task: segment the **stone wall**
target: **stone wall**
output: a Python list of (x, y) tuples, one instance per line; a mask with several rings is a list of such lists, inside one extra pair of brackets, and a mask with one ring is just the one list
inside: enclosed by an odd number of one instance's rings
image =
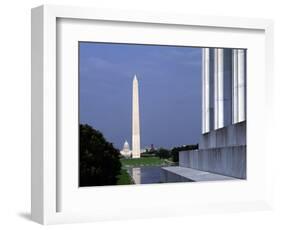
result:
[(179, 157), (179, 166), (186, 167), (219, 174), (227, 176), (234, 177), (242, 179), (246, 179), (246, 145), (242, 146), (236, 146), (224, 147), (209, 149), (203, 149), (188, 151), (184, 151), (180, 152)]
[(201, 137), (199, 145), (199, 149), (216, 148), (234, 146), (241, 146), (246, 145), (246, 121), (231, 125), (229, 125), (223, 128), (217, 129), (218, 130), (213, 130), (207, 133), (201, 135)]

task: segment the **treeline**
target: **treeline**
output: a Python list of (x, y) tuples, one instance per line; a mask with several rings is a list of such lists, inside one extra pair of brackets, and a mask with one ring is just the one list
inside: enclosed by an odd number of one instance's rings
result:
[(121, 168), (120, 155), (119, 150), (114, 148), (113, 144), (107, 141), (104, 137), (102, 133), (97, 130), (86, 124), (80, 124), (80, 133), (79, 140), (80, 138), (79, 155), (79, 186), (92, 186), (109, 185), (113, 185), (117, 184), (118, 177), (121, 172)]
[(155, 149), (150, 149), (140, 155), (143, 157), (156, 156), (162, 159), (169, 159), (173, 161), (174, 162), (178, 162), (179, 160), (179, 152), (182, 151), (193, 150), (198, 149), (198, 144), (194, 144), (196, 145), (186, 145), (172, 148), (171, 150), (163, 148)]

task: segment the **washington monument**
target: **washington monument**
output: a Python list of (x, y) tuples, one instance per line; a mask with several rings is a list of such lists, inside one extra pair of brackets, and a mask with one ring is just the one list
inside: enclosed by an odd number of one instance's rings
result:
[(132, 158), (140, 158), (140, 128), (139, 109), (139, 95), (138, 80), (136, 75), (135, 74), (133, 81), (133, 93), (132, 104), (133, 102), (132, 109)]

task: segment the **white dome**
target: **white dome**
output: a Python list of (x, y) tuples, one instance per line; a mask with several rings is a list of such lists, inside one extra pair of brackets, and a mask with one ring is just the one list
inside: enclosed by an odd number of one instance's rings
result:
[(123, 148), (120, 152), (123, 156), (127, 158), (130, 157), (131, 157), (131, 152), (129, 144), (127, 141), (125, 141), (123, 147)]
[(126, 140), (123, 146), (123, 151), (130, 150), (130, 147), (128, 142)]

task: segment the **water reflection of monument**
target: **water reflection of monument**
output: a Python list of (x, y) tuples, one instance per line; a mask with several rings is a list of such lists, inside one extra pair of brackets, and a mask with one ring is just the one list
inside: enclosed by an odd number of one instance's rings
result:
[(133, 80), (132, 97), (132, 150), (130, 150), (129, 145), (127, 141), (125, 141), (123, 148), (120, 152), (123, 156), (128, 157), (136, 158), (140, 158), (141, 151), (140, 144), (140, 125), (139, 106), (139, 89), (137, 76), (135, 75)]
[(135, 184), (141, 184), (141, 168), (132, 168), (132, 177), (134, 181)]

